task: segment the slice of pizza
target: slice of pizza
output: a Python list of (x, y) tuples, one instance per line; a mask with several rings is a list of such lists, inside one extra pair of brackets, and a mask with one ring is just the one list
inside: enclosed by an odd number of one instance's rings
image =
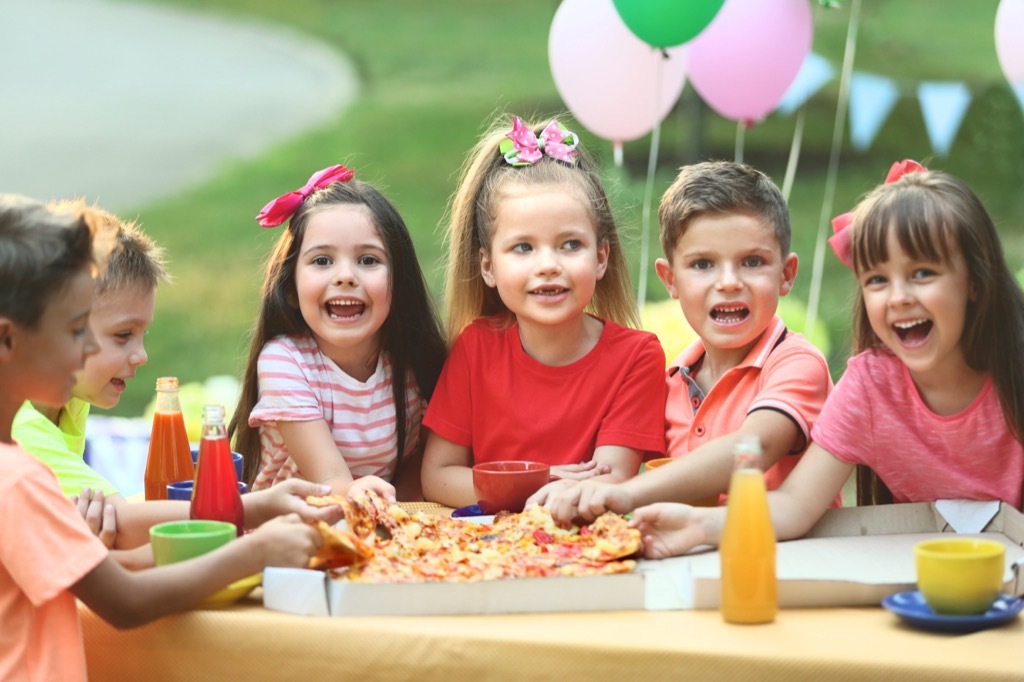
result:
[(374, 553), (374, 548), (352, 533), (329, 525), (322, 521), (317, 521), (316, 527), (323, 539), (323, 543), (315, 555), (310, 559), (309, 568), (314, 569), (330, 569), (350, 566), (364, 562), (370, 559)]

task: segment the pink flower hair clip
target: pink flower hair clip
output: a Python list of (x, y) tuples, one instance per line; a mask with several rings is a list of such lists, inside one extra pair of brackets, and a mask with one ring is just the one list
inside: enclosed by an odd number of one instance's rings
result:
[[(854, 219), (854, 211), (838, 215), (832, 221), (834, 235), (828, 239), (828, 243), (839, 260), (851, 270), (854, 270), (851, 233), (849, 229)], [(890, 184), (895, 182), (906, 174), (927, 171), (928, 169), (917, 162), (908, 159), (893, 164), (886, 177), (883, 184)]]
[(513, 128), (500, 143), (499, 149), (507, 163), (514, 166), (533, 165), (544, 155), (574, 165), (578, 153), (576, 149), (579, 142), (576, 134), (563, 128), (554, 120), (546, 126), (539, 137), (532, 132), (519, 117), (513, 117)]
[(355, 176), (354, 171), (342, 165), (334, 165), (316, 172), (312, 175), (307, 183), (299, 189), (289, 192), (268, 202), (256, 217), (259, 224), (264, 227), (275, 227), (289, 220), (302, 203), (313, 191), (326, 187), (335, 182), (347, 183)]

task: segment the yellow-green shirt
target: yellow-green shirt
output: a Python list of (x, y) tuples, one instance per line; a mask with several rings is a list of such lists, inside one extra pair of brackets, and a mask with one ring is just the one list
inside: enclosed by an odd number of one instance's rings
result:
[(14, 439), (29, 453), (44, 463), (54, 472), (65, 495), (79, 495), (84, 487), (101, 491), (107, 496), (119, 493), (117, 488), (89, 466), (84, 460), (85, 442), (85, 427), (91, 404), (73, 397), (59, 413), (59, 424), (55, 424), (26, 401), (18, 411), (13, 421), (12, 434)]

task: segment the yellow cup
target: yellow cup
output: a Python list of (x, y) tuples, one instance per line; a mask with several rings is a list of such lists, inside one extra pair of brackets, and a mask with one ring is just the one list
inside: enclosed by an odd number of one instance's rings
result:
[(944, 538), (922, 541), (914, 546), (918, 588), (928, 605), (938, 614), (965, 615), (985, 613), (991, 606), (1001, 591), (1005, 569), (1005, 546), (996, 541), (970, 538)]
[[(667, 457), (650, 460), (644, 463), (641, 468), (640, 473), (657, 468), (674, 461), (677, 458)], [(719, 500), (718, 494), (710, 497), (698, 500), (689, 501), (690, 506), (713, 507), (718, 506)]]

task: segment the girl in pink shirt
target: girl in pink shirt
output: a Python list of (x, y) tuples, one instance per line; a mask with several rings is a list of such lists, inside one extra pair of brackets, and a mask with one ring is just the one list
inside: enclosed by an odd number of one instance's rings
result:
[(270, 258), (259, 317), (255, 327), (240, 402), (228, 431), (245, 460), (245, 475), (253, 490), (261, 490), (294, 476), (330, 485), (335, 493), (345, 494), (354, 486), (373, 490), (390, 499), (412, 500), (420, 499), (421, 418), (445, 358), (445, 345), (407, 227), (393, 205), (371, 185), (354, 179), (354, 171), (339, 165), (316, 172), (305, 186), (271, 201), (256, 218), (266, 228), (289, 221)]
[[(773, 522), (779, 539), (798, 538), (810, 529), (858, 464), (868, 466), (882, 480), (895, 502), (918, 502), (949, 498), (1003, 501), (1020, 509), (1024, 479), (1024, 352), (1024, 294), (1005, 261), (995, 227), (976, 195), (958, 178), (906, 161), (894, 165), (885, 183), (865, 198), (853, 213), (833, 220), (837, 232), (830, 241), (839, 258), (855, 271), (861, 291), (854, 310), (855, 354), (812, 430), (813, 443), (804, 458), (779, 489), (769, 494)], [(726, 510), (695, 509), (681, 505), (652, 505), (635, 511), (633, 523), (643, 531), (645, 555), (654, 558), (681, 553), (699, 544), (718, 544)]]

